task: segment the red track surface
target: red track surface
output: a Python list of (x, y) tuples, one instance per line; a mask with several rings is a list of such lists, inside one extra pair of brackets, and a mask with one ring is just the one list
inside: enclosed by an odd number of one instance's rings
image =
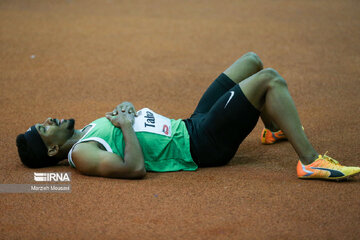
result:
[[(132, 101), (137, 108), (148, 107), (171, 118), (184, 118), (190, 115), (202, 94), (213, 79), (245, 52), (254, 51), (261, 57), (266, 67), (274, 67), (287, 81), (307, 134), (315, 147), (321, 153), (327, 152), (345, 165), (360, 165), (359, 135), (360, 69), (360, 1), (291, 1), (287, 0), (229, 1), (44, 1), (18, 1), (2, 0), (0, 4), (0, 148), (1, 152), (0, 183), (33, 183), (33, 170), (23, 167), (18, 159), (15, 143), (16, 135), (49, 116), (61, 118), (75, 117), (78, 129), (99, 117), (124, 100)], [(225, 167), (200, 170), (196, 172), (161, 173), (149, 173), (143, 181), (118, 180), (83, 176), (67, 166), (52, 167), (43, 171), (58, 172), (72, 171), (71, 194), (46, 193), (0, 194), (0, 239), (302, 239), (306, 238), (327, 239), (358, 239), (360, 232), (360, 189), (359, 178), (343, 183), (297, 180), (295, 171), (297, 156), (288, 142), (270, 146), (261, 146), (259, 137), (262, 126), (260, 120), (255, 130), (240, 147), (236, 157)]]

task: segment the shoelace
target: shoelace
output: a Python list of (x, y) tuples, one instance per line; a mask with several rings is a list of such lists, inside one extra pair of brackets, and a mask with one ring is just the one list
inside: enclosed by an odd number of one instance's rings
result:
[(339, 162), (332, 158), (326, 155), (328, 151), (326, 151), (326, 152), (323, 156), (326, 160), (336, 165), (340, 165)]

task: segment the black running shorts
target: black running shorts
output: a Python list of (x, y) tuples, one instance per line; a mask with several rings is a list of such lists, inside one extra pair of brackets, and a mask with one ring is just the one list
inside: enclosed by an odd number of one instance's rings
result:
[(225, 165), (233, 158), (240, 144), (256, 126), (260, 113), (247, 99), (238, 84), (235, 84), (229, 77), (222, 73), (210, 86), (203, 95), (195, 111), (190, 118), (184, 120), (186, 124), (190, 137), (190, 148), (193, 159), (197, 163), (199, 167), (208, 167)]

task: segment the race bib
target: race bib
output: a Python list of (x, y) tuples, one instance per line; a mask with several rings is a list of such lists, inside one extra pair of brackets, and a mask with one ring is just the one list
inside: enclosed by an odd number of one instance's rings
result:
[(133, 128), (135, 132), (147, 132), (151, 133), (158, 134), (170, 137), (171, 135), (171, 121), (170, 119), (158, 114), (147, 108), (143, 108), (137, 112), (137, 116), (134, 123)]

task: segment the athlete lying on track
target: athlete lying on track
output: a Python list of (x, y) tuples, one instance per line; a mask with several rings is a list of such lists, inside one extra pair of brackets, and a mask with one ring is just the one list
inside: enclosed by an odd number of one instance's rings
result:
[(199, 167), (221, 166), (228, 163), (234, 156), (240, 144), (254, 128), (260, 116), (265, 126), (261, 136), (263, 144), (271, 144), (279, 140), (287, 139), (292, 145), (299, 157), (297, 172), (299, 178), (342, 179), (360, 173), (360, 168), (342, 166), (335, 160), (325, 155), (319, 155), (310, 143), (304, 132), (293, 101), (289, 93), (285, 80), (274, 69), (264, 69), (261, 61), (255, 53), (247, 53), (240, 58), (213, 82), (202, 97), (195, 111), (189, 119), (181, 120), (170, 120), (146, 108), (136, 112), (134, 106), (130, 102), (125, 102), (117, 106), (113, 112), (106, 113), (105, 117), (96, 120), (81, 130), (74, 130), (74, 119), (62, 120), (48, 118), (43, 124), (35, 124), (24, 134), (20, 134), (16, 141), (20, 158), (24, 165), (34, 168), (56, 165), (59, 161), (68, 158), (70, 165), (82, 173), (87, 175), (118, 178), (143, 178), (147, 171), (165, 172), (170, 171), (195, 170)]

